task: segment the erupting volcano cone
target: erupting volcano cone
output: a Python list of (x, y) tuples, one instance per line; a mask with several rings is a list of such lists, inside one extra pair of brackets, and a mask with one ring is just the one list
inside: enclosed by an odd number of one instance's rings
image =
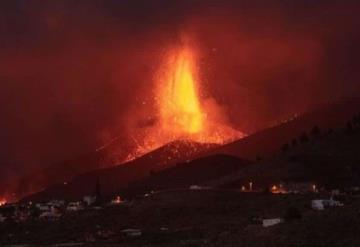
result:
[[(223, 114), (220, 114), (220, 108), (213, 99), (210, 100), (212, 104), (204, 104), (207, 99), (209, 103), (209, 98), (205, 99), (200, 93), (205, 89), (201, 87), (196, 62), (196, 55), (193, 49), (188, 46), (181, 46), (172, 49), (168, 52), (155, 78), (154, 96), (156, 116), (147, 116), (148, 119), (155, 119), (155, 124), (147, 128), (142, 129), (134, 139), (137, 145), (135, 153), (131, 154), (129, 159), (135, 158), (149, 152), (166, 144), (180, 140), (188, 142), (192, 142), (208, 144), (223, 144), (243, 136), (241, 132), (237, 131), (226, 125)], [(182, 153), (178, 149), (176, 153)]]

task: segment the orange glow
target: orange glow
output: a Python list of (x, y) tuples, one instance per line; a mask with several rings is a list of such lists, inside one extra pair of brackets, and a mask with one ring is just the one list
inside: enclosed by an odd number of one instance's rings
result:
[(5, 199), (0, 199), (0, 206), (2, 206), (6, 204), (7, 202), (7, 200)]
[(160, 87), (157, 93), (158, 105), (160, 112), (160, 119), (161, 127), (164, 131), (172, 133), (173, 137), (176, 138), (188, 137), (190, 135), (203, 131), (204, 125), (204, 113), (199, 103), (198, 86), (195, 77), (195, 68), (193, 64), (193, 58), (190, 50), (185, 48), (178, 51), (170, 57), (169, 68), (165, 76), (165, 80), (160, 83)]
[[(183, 140), (200, 143), (213, 144), (224, 144), (244, 136), (242, 133), (229, 127), (221, 108), (213, 98), (205, 97), (206, 93), (204, 88), (200, 82), (199, 70), (196, 50), (192, 47), (188, 45), (181, 45), (168, 50), (161, 65), (154, 78), (153, 96), (154, 102), (154, 109), (148, 113), (154, 112), (154, 115), (147, 116), (147, 119), (157, 119), (154, 125), (137, 133), (135, 140), (137, 145), (136, 151), (128, 156), (127, 160), (131, 160), (166, 144), (179, 140)], [(172, 157), (167, 157), (171, 161)], [(147, 104), (141, 103), (147, 107)]]

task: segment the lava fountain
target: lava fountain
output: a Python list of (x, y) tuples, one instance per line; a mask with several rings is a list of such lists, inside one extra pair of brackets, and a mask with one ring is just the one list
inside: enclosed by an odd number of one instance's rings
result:
[(179, 140), (197, 143), (210, 144), (224, 144), (240, 138), (244, 136), (244, 134), (230, 127), (222, 109), (213, 98), (205, 97), (205, 89), (200, 84), (197, 62), (196, 51), (189, 46), (184, 45), (169, 50), (165, 56), (160, 68), (155, 77), (155, 83), (153, 95), (154, 99), (155, 116), (147, 116), (148, 119), (155, 119), (153, 126), (136, 131), (138, 135), (134, 139), (137, 146), (136, 151), (129, 156), (127, 160), (135, 158), (149, 152), (166, 144)]
[(160, 79), (159, 86), (156, 92), (157, 105), (159, 112), (159, 120), (162, 131), (168, 134), (171, 139), (180, 139), (178, 138), (192, 139), (195, 135), (204, 131), (204, 122), (205, 114), (201, 106), (198, 92), (199, 88), (197, 83), (195, 69), (191, 50), (184, 48), (171, 55), (164, 75), (162, 75), (163, 79)]

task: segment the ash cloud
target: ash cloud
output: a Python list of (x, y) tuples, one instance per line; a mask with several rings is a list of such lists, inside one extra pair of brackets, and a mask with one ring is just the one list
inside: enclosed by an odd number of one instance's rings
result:
[[(9, 0), (0, 2), (0, 162), (0, 178), (3, 184), (17, 177), (56, 162), (91, 151), (102, 145), (104, 136), (119, 136), (125, 145), (131, 141), (133, 126), (129, 127), (129, 114), (138, 115), (128, 110), (139, 108), (151, 92), (153, 73), (157, 69), (163, 50), (179, 41), (182, 33), (190, 34), (199, 49), (201, 58), (200, 71), (203, 84), (218, 103), (227, 110), (227, 116), (234, 127), (246, 133), (252, 133), (294, 113), (310, 110), (320, 104), (344, 98), (359, 96), (359, 46), (360, 34), (358, 30), (360, 3), (356, 1), (244, 1), (227, 0), (223, 1), (167, 1), (163, 0), (93, 1), (39, 1)], [(152, 124), (140, 119), (130, 124), (139, 126)]]

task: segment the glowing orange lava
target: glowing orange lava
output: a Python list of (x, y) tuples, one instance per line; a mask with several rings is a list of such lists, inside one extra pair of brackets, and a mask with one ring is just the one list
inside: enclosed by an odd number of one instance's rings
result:
[(133, 159), (168, 143), (178, 140), (184, 140), (201, 143), (214, 144), (223, 144), (245, 136), (242, 133), (228, 126), (226, 118), (214, 99), (205, 97), (199, 93), (205, 90), (201, 87), (199, 77), (195, 51), (189, 46), (181, 46), (173, 49), (168, 52), (155, 78), (154, 96), (156, 117), (156, 124), (142, 131), (145, 133), (138, 134), (138, 138), (134, 138), (137, 143), (137, 150), (129, 156), (127, 160)]
[(162, 81), (160, 78), (159, 87), (157, 90), (157, 104), (159, 111), (159, 119), (162, 131), (169, 133), (173, 139), (188, 138), (195, 134), (202, 132), (204, 129), (204, 119), (205, 115), (200, 105), (198, 91), (195, 69), (193, 62), (193, 58), (190, 50), (185, 48), (171, 55), (167, 66), (167, 70), (163, 76)]

